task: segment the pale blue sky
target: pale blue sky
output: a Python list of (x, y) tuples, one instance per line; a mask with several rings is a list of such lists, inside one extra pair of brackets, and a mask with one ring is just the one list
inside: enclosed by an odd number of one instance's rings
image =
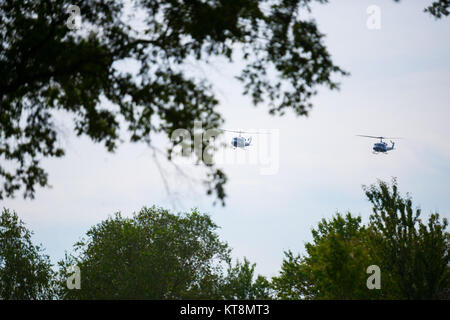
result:
[[(326, 5), (314, 5), (313, 12), (336, 64), (350, 72), (352, 76), (341, 79), (341, 91), (333, 93), (323, 88), (314, 100), (314, 108), (308, 118), (298, 118), (291, 114), (281, 117), (270, 117), (265, 106), (254, 108), (247, 97), (243, 97), (241, 85), (233, 79), (239, 68), (220, 60), (213, 61), (211, 67), (194, 63), (193, 72), (207, 74), (220, 99), (220, 110), (226, 118), (226, 128), (280, 129), (279, 172), (274, 175), (261, 176), (256, 166), (232, 165), (225, 167), (229, 180), (226, 189), (228, 195), (226, 208), (212, 206), (213, 199), (205, 195), (201, 187), (191, 189), (187, 183), (172, 175), (173, 191), (180, 193), (178, 209), (187, 209), (194, 206), (210, 214), (221, 228), (219, 234), (231, 245), (235, 257), (247, 257), (257, 264), (257, 271), (268, 276), (274, 276), (280, 268), (284, 250), (303, 251), (304, 243), (311, 239), (310, 231), (321, 218), (330, 217), (337, 211), (349, 211), (367, 218), (371, 211), (360, 185), (375, 183), (378, 178), (387, 180), (396, 175), (402, 193), (410, 192), (415, 203), (421, 207), (425, 216), (435, 210), (445, 217), (450, 218), (450, 107), (450, 60), (450, 19), (437, 20), (422, 11), (431, 1), (407, 1), (397, 4), (390, 0), (377, 1), (339, 0)], [(4, 201), (1, 205), (15, 210), (35, 233), (35, 240), (42, 243), (55, 262), (92, 226), (117, 211), (130, 215), (144, 206), (158, 205), (170, 208), (172, 201), (168, 198), (150, 152), (145, 146), (124, 144), (114, 155), (108, 154), (102, 145), (95, 145), (85, 138), (75, 139), (67, 128), (63, 143), (67, 152), (66, 158), (44, 161), (53, 189), (39, 189), (34, 201), (18, 199)], [(371, 154), (372, 140), (355, 137), (355, 134), (398, 136), (406, 138), (397, 142), (398, 149), (388, 155)], [(373, 3), (381, 8), (381, 30), (368, 30), (366, 8)], [(194, 175), (199, 173), (186, 167)]]

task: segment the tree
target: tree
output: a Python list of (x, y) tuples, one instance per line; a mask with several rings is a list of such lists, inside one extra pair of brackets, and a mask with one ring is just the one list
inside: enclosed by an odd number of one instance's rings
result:
[(429, 12), (430, 14), (434, 16), (438, 19), (442, 18), (444, 16), (448, 16), (450, 13), (450, 0), (440, 0), (433, 2), (429, 7), (425, 8), (425, 12)]
[[(217, 227), (207, 215), (201, 214), (197, 211), (175, 215), (161, 208), (153, 207), (143, 209), (131, 218), (124, 218), (119, 213), (92, 227), (86, 234), (87, 238), (75, 244), (75, 255), (67, 255), (64, 260), (60, 261), (61, 297), (67, 299), (193, 299), (220, 298), (220, 286), (223, 268), (229, 261), (229, 250), (227, 244), (220, 241), (215, 231)], [(69, 276), (67, 267), (76, 265), (80, 268), (81, 290), (68, 290), (64, 281)]]
[(48, 256), (44, 254), (41, 247), (33, 244), (31, 240), (32, 233), (27, 229), (22, 221), (18, 218), (17, 214), (7, 209), (3, 209), (0, 219), (0, 300), (7, 299), (51, 299), (54, 297), (53, 284), (54, 273)]
[[(281, 269), (280, 274), (272, 279), (272, 285), (278, 297), (282, 299), (434, 299), (448, 299), (450, 284), (450, 268), (449, 253), (450, 235), (446, 230), (448, 224), (446, 219), (440, 220), (438, 213), (431, 214), (426, 224), (419, 219), (422, 210), (413, 208), (410, 196), (403, 197), (399, 194), (396, 180), (394, 178), (391, 185), (381, 181), (369, 187), (364, 187), (365, 193), (373, 208), (368, 225), (362, 225), (360, 217), (352, 217), (349, 212), (345, 217), (338, 214), (329, 220), (322, 219), (317, 228), (312, 230), (313, 242), (305, 244), (306, 254), (296, 256), (290, 251), (286, 252)], [(381, 275), (381, 288), (369, 290), (366, 285), (369, 276), (366, 272), (370, 265), (379, 266)]]
[(259, 275), (255, 278), (254, 272), (256, 264), (251, 264), (245, 257), (243, 262), (237, 261), (233, 267), (230, 263), (227, 274), (224, 280), (224, 284), (221, 291), (224, 299), (249, 300), (256, 300), (271, 299), (272, 293), (270, 282), (263, 276)]
[(315, 296), (315, 291), (313, 285), (312, 278), (310, 274), (310, 270), (301, 255), (294, 256), (294, 254), (290, 251), (284, 252), (285, 256), (283, 260), (279, 276), (273, 277), (271, 284), (276, 294), (277, 298), (284, 300), (313, 299)]
[[(430, 5), (424, 9), (424, 12), (427, 12), (432, 15), (437, 19), (439, 19), (450, 14), (450, 0), (438, 0), (433, 2)], [(396, 2), (400, 2), (400, 0), (393, 0)]]
[(370, 226), (372, 238), (371, 243), (383, 275), (383, 287), (390, 297), (400, 299), (435, 299), (444, 296), (450, 287), (450, 265), (449, 255), (450, 235), (446, 230), (448, 223), (445, 217), (441, 223), (438, 212), (431, 215), (425, 225), (420, 219), (421, 212), (420, 208), (414, 209), (410, 195), (403, 197), (399, 194), (396, 180), (393, 178), (391, 186), (381, 180), (377, 185), (365, 187), (366, 196), (373, 205), (373, 213), (370, 218)]
[(272, 282), (279, 298), (286, 299), (365, 299), (378, 297), (379, 293), (367, 289), (366, 284), (367, 275), (366, 270), (372, 263), (368, 247), (365, 227), (361, 225), (361, 217), (354, 217), (349, 213), (344, 216), (338, 213), (328, 221), (324, 219), (319, 223), (317, 228), (312, 230), (313, 242), (305, 244), (306, 254), (295, 256), (290, 251), (286, 252), (279, 277), (274, 277)]
[[(41, 159), (49, 157), (63, 157), (64, 150), (60, 142), (55, 117), (58, 112), (73, 118), (75, 134), (87, 136), (97, 143), (103, 143), (111, 153), (116, 149), (121, 138), (125, 138), (134, 143), (143, 142), (152, 147), (152, 137), (159, 133), (169, 136), (178, 128), (192, 129), (195, 121), (201, 121), (205, 128), (218, 128), (223, 122), (221, 115), (215, 111), (218, 101), (206, 79), (188, 77), (184, 70), (189, 59), (205, 61), (212, 57), (221, 56), (232, 62), (232, 58), (239, 56), (247, 63), (238, 78), (243, 83), (244, 93), (251, 96), (254, 104), (268, 102), (271, 113), (281, 114), (290, 109), (299, 115), (306, 115), (311, 107), (310, 99), (316, 92), (316, 86), (338, 87), (331, 76), (347, 74), (334, 64), (323, 43), (323, 38), (314, 21), (301, 18), (299, 12), (309, 10), (309, 5), (313, 0), (280, 0), (276, 1), (174, 0), (117, 1), (101, 0), (18, 0), (0, 2), (0, 71), (2, 75), (0, 82), (0, 149), (2, 186), (0, 190), (0, 199), (13, 196), (23, 187), (25, 197), (35, 197), (35, 186), (48, 186), (48, 176), (40, 164)], [(223, 187), (226, 181), (225, 173), (213, 165), (204, 164), (209, 172), (205, 181), (209, 194), (214, 192), (222, 203), (226, 195)], [(74, 17), (66, 10), (75, 4), (80, 10), (82, 24), (80, 30), (69, 29)], [(126, 18), (129, 11), (145, 15), (145, 30), (140, 30)], [(136, 72), (120, 69), (117, 64), (124, 61), (135, 62), (138, 66)], [(126, 128), (127, 136), (121, 137), (119, 131), (121, 127)], [(179, 141), (174, 141), (167, 149), (168, 158), (172, 147)]]
[[(215, 109), (219, 103), (206, 79), (188, 77), (185, 71), (188, 59), (205, 61), (214, 56), (226, 57), (231, 63), (234, 56), (242, 58), (246, 64), (238, 78), (243, 84), (245, 94), (250, 95), (254, 104), (267, 103), (271, 114), (284, 114), (286, 110), (292, 110), (298, 115), (307, 115), (312, 105), (310, 100), (319, 85), (337, 89), (339, 84), (333, 80), (332, 76), (348, 74), (333, 63), (314, 20), (305, 20), (300, 14), (309, 10), (312, 2), (326, 3), (326, 0), (230, 0), (117, 0), (18, 0), (0, 2), (0, 112), (0, 158), (5, 164), (0, 165), (0, 199), (14, 196), (22, 187), (24, 197), (34, 198), (36, 186), (48, 187), (48, 175), (40, 163), (43, 158), (64, 156), (64, 150), (60, 142), (55, 117), (59, 112), (73, 118), (74, 130), (78, 136), (85, 135), (97, 143), (103, 143), (110, 152), (116, 150), (120, 140), (125, 138), (133, 143), (144, 142), (156, 151), (151, 142), (155, 134), (171, 135), (177, 128), (192, 129), (195, 121), (201, 121), (206, 128), (218, 128), (224, 121)], [(223, 205), (226, 195), (224, 188), (227, 178), (224, 172), (213, 164), (203, 162), (201, 152), (195, 155), (208, 171), (204, 180), (208, 194), (214, 193)], [(441, 0), (434, 3), (426, 10), (438, 18), (448, 14), (449, 0)], [(144, 15), (145, 27), (141, 31), (125, 17), (130, 13)], [(74, 15), (67, 10), (75, 5), (81, 16), (82, 26), (78, 31), (70, 29), (75, 25)], [(117, 65), (124, 61), (135, 62), (138, 66), (136, 72), (121, 69)], [(171, 161), (171, 150), (179, 142), (176, 138), (167, 148), (167, 157)], [(119, 133), (121, 127), (126, 127), (127, 137), (121, 137)]]

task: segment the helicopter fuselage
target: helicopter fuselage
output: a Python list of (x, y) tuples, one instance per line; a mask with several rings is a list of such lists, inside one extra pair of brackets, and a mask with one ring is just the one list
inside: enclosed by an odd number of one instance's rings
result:
[(360, 135), (356, 135), (358, 136), (368, 138), (373, 138), (381, 140), (373, 145), (373, 153), (380, 153), (378, 152), (385, 153), (386, 155), (387, 151), (394, 150), (394, 147), (395, 143), (391, 140), (391, 146), (388, 146), (386, 142), (382, 141), (385, 139), (400, 139), (401, 138), (396, 138), (390, 137), (390, 138), (379, 136)]
[(231, 142), (231, 144), (234, 148), (238, 147), (241, 148), (245, 148), (246, 146), (250, 146), (251, 140), (251, 138), (246, 139), (245, 137), (234, 137)]
[(388, 146), (386, 142), (378, 142), (380, 143), (375, 143), (373, 147), (374, 152), (386, 152), (394, 149), (394, 145), (393, 145), (390, 147)]

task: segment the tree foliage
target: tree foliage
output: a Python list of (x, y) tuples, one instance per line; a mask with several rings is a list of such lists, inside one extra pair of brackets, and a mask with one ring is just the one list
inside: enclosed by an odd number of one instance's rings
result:
[(87, 238), (75, 244), (76, 254), (68, 256), (60, 262), (62, 279), (67, 277), (68, 266), (76, 265), (80, 268), (82, 285), (80, 290), (66, 290), (64, 281), (61, 285), (63, 292), (61, 297), (71, 299), (196, 299), (220, 297), (219, 287), (223, 265), (229, 261), (229, 250), (227, 244), (220, 241), (215, 231), (217, 227), (208, 216), (194, 211), (186, 214), (174, 215), (161, 208), (153, 207), (143, 209), (131, 218), (124, 218), (119, 213), (91, 228), (86, 234)]
[[(0, 176), (3, 180), (0, 192), (0, 199), (13, 196), (23, 187), (25, 197), (34, 197), (36, 186), (48, 186), (48, 177), (40, 163), (43, 158), (64, 156), (64, 152), (55, 122), (55, 114), (61, 113), (72, 118), (75, 132), (79, 136), (84, 135), (96, 142), (104, 144), (108, 151), (115, 151), (121, 137), (120, 128), (125, 127), (128, 141), (150, 143), (154, 134), (161, 133), (169, 136), (177, 128), (193, 128), (194, 121), (200, 121), (208, 128), (218, 128), (224, 121), (215, 108), (218, 102), (207, 79), (190, 77), (185, 71), (188, 59), (206, 61), (215, 55), (230, 60), (237, 55), (247, 62), (238, 78), (243, 84), (245, 94), (249, 94), (255, 104), (266, 102), (270, 107), (270, 112), (283, 114), (288, 108), (300, 115), (306, 115), (311, 106), (310, 100), (319, 85), (337, 88), (337, 83), (331, 79), (332, 75), (346, 73), (333, 63), (314, 21), (302, 19), (299, 13), (309, 9), (310, 0), (249, 1), (201, 0), (132, 0), (128, 1), (92, 0), (61, 1), (47, 0), (19, 0), (0, 2), (0, 71), (2, 75), (0, 82), (0, 157), (5, 163), (0, 166)], [(223, 188), (226, 181), (224, 173), (213, 165), (206, 165), (209, 172), (205, 181), (208, 187), (208, 193), (214, 193), (222, 202), (226, 195)], [(71, 18), (67, 10), (70, 5), (79, 6), (83, 24), (79, 31), (70, 30), (66, 24)], [(130, 12), (144, 16), (145, 25), (142, 31), (125, 17)], [(125, 62), (138, 65), (136, 72), (119, 67)]]
[[(40, 247), (32, 244), (31, 234), (15, 214), (5, 208), (0, 218), (0, 299), (41, 299), (57, 297), (63, 299), (298, 299), (449, 299), (450, 279), (449, 247), (450, 239), (447, 220), (441, 219), (437, 213), (431, 214), (426, 222), (421, 222), (421, 209), (413, 207), (411, 196), (400, 196), (395, 178), (391, 184), (381, 181), (364, 189), (373, 210), (366, 225), (360, 217), (338, 213), (329, 219), (322, 219), (312, 231), (312, 241), (305, 244), (305, 253), (296, 255), (290, 251), (286, 251), (279, 275), (269, 280), (260, 275), (255, 275), (255, 265), (245, 258), (233, 264), (230, 255), (231, 250), (227, 244), (219, 239), (216, 226), (209, 216), (194, 210), (176, 215), (160, 207), (144, 208), (131, 217), (124, 217), (118, 213), (90, 228), (85, 237), (74, 245), (75, 251), (59, 262), (60, 269), (56, 279), (49, 260)], [(377, 265), (381, 272), (381, 289), (367, 288), (368, 266)], [(72, 266), (79, 266), (81, 273), (81, 289), (69, 289), (66, 285)]]
[[(176, 215), (157, 207), (143, 209), (132, 217), (127, 218), (118, 213), (94, 226), (86, 233), (86, 237), (74, 245), (75, 251), (59, 262), (59, 272), (53, 272), (48, 256), (42, 254), (42, 248), (31, 243), (31, 234), (15, 214), (6, 209), (2, 212), (0, 224), (0, 299), (190, 299), (269, 299), (271, 294), (269, 281), (264, 277), (254, 273), (255, 265), (246, 260), (232, 264), (228, 245), (220, 240), (216, 232), (217, 227), (208, 215), (201, 214), (196, 210)], [(68, 288), (68, 281), (74, 274), (74, 266), (79, 266), (80, 288)]]
[(377, 297), (377, 293), (366, 289), (366, 268), (372, 264), (367, 239), (366, 228), (362, 226), (360, 217), (353, 217), (349, 212), (344, 216), (338, 213), (329, 221), (322, 219), (317, 228), (312, 230), (313, 242), (305, 244), (306, 254), (295, 256), (290, 251), (286, 252), (281, 271), (279, 276), (273, 279), (273, 283), (280, 299), (287, 299), (365, 299)]
[[(251, 97), (254, 104), (266, 103), (271, 114), (284, 114), (288, 109), (299, 115), (307, 115), (312, 106), (311, 99), (320, 85), (336, 90), (339, 86), (334, 77), (348, 74), (334, 64), (323, 42), (324, 35), (319, 31), (314, 20), (305, 17), (312, 3), (326, 3), (327, 0), (120, 0), (14, 0), (0, 3), (0, 152), (0, 199), (13, 196), (22, 189), (24, 197), (34, 198), (36, 186), (49, 186), (48, 175), (41, 165), (42, 158), (63, 157), (64, 151), (55, 117), (61, 113), (73, 120), (73, 128), (77, 136), (85, 135), (97, 143), (103, 143), (108, 151), (113, 152), (121, 139), (150, 144), (155, 134), (171, 135), (177, 128), (192, 129), (195, 121), (201, 121), (206, 128), (218, 128), (223, 122), (223, 117), (215, 110), (219, 102), (208, 79), (189, 76), (185, 66), (191, 61), (208, 61), (212, 57), (223, 57), (231, 62), (236, 57), (244, 61), (244, 66), (237, 77), (243, 84), (243, 93)], [(195, 155), (208, 171), (204, 179), (208, 194), (214, 194), (224, 205), (226, 174), (214, 165), (202, 163), (201, 155)], [(425, 9), (438, 18), (448, 15), (449, 0), (438, 0)], [(80, 7), (82, 26), (80, 30), (70, 30), (67, 24), (73, 18), (67, 9), (73, 5)], [(142, 17), (144, 27), (140, 28), (127, 17), (129, 13)], [(135, 71), (119, 66), (124, 64), (137, 66)], [(168, 159), (173, 145), (167, 147)], [(121, 137), (121, 127), (128, 133)]]
[(16, 213), (3, 208), (0, 218), (0, 300), (7, 300), (50, 299), (54, 297), (52, 281), (55, 273), (51, 270), (51, 264), (48, 256), (44, 254), (41, 247), (33, 244), (31, 240), (32, 233), (27, 229), (22, 221), (18, 217)]
[(371, 246), (374, 251), (380, 267), (383, 271), (384, 285), (389, 296), (395, 298), (418, 299), (435, 299), (443, 295), (450, 286), (450, 264), (449, 255), (450, 235), (446, 230), (448, 223), (445, 217), (441, 222), (437, 213), (431, 215), (425, 225), (420, 218), (421, 212), (420, 208), (414, 208), (410, 196), (403, 197), (399, 194), (396, 180), (393, 179), (391, 186), (381, 180), (378, 184), (365, 188), (366, 195), (373, 206), (373, 213), (370, 218), (370, 225), (372, 232), (372, 241)]
[(449, 15), (450, 13), (450, 0), (440, 0), (433, 2), (429, 7), (425, 8), (425, 12), (429, 12), (430, 14), (434, 16), (438, 19)]
[[(319, 223), (317, 228), (312, 230), (313, 242), (305, 244), (306, 254), (296, 256), (290, 251), (286, 252), (279, 276), (273, 278), (271, 282), (278, 297), (282, 299), (372, 299), (378, 298), (387, 299), (448, 299), (450, 284), (450, 266), (449, 255), (450, 235), (446, 230), (448, 224), (446, 218), (441, 221), (437, 213), (431, 214), (426, 224), (420, 220), (421, 209), (413, 208), (410, 196), (402, 197), (399, 193), (395, 178), (390, 185), (382, 181), (368, 187), (364, 187), (367, 196), (373, 207), (373, 212), (367, 225), (362, 225), (360, 217), (352, 217), (349, 212), (345, 217), (338, 214), (328, 221), (324, 219)], [(381, 271), (381, 290), (369, 290), (366, 286), (366, 279), (370, 276), (365, 272), (370, 265), (378, 265)]]
[(272, 299), (272, 292), (270, 282), (263, 276), (259, 275), (255, 277), (255, 270), (256, 264), (251, 264), (245, 257), (243, 262), (237, 261), (234, 266), (229, 263), (227, 274), (224, 279), (224, 283), (221, 289), (223, 299), (250, 300)]
[(284, 252), (285, 258), (283, 259), (281, 269), (278, 276), (272, 278), (272, 282), (271, 284), (275, 292), (278, 299), (287, 300), (312, 299), (315, 297), (314, 292), (314, 287), (312, 282), (312, 278), (310, 274), (310, 270), (301, 255), (295, 255), (290, 251)]

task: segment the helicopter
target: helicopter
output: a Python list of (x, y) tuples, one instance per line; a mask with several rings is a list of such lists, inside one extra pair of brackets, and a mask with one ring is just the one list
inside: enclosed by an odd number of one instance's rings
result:
[(380, 142), (374, 144), (373, 149), (373, 153), (376, 154), (381, 152), (382, 153), (387, 154), (388, 151), (394, 150), (395, 143), (391, 140), (389, 141), (391, 142), (391, 146), (388, 146), (387, 143), (382, 140), (384, 139), (402, 139), (400, 138), (389, 137), (375, 136), (361, 135), (357, 135), (357, 136), (370, 138), (379, 139), (380, 139)]
[(239, 148), (245, 149), (245, 147), (247, 147), (251, 146), (252, 138), (250, 135), (248, 138), (242, 136), (242, 133), (253, 134), (264, 134), (260, 132), (255, 132), (235, 131), (231, 130), (219, 129), (223, 131), (230, 132), (239, 133), (239, 135), (232, 138), (231, 143), (234, 149)]

